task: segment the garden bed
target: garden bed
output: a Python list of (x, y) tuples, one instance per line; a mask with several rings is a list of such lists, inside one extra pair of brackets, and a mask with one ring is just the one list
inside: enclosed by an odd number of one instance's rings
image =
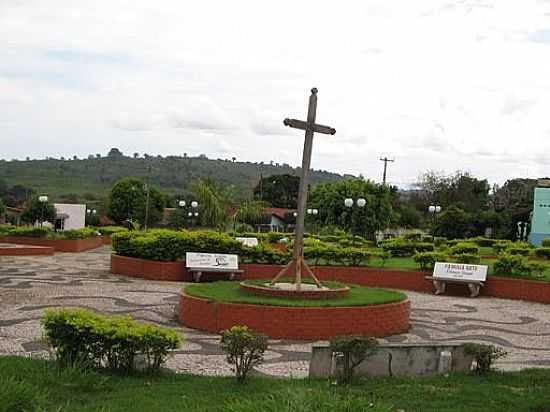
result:
[(296, 299), (286, 299), (278, 297), (263, 297), (249, 294), (241, 290), (238, 282), (217, 282), (208, 284), (196, 284), (187, 286), (180, 298), (179, 315), (180, 322), (187, 327), (215, 333), (238, 324), (247, 326), (273, 338), (309, 340), (329, 339), (336, 336), (355, 334), (382, 337), (406, 332), (409, 328), (410, 302), (403, 293), (388, 290), (367, 288), (351, 285), (349, 295), (345, 297), (322, 300)]
[(54, 247), (35, 246), (29, 245), (7, 244), (0, 244), (0, 256), (45, 256), (54, 255)]

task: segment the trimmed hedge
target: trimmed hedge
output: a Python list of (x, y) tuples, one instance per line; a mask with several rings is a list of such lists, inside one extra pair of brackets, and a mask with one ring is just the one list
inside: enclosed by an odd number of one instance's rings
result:
[(496, 260), (493, 266), (494, 273), (498, 275), (529, 275), (534, 274), (541, 276), (547, 267), (543, 264), (535, 262), (530, 262), (524, 257), (520, 255), (513, 255), (508, 253), (504, 253)]
[(42, 238), (47, 239), (70, 240), (83, 239), (97, 236), (100, 234), (97, 229), (88, 227), (84, 228), (64, 231), (60, 232), (56, 232), (49, 228), (43, 227), (22, 227), (7, 225), (2, 225), (0, 228), (0, 235), (6, 236), (23, 237)]
[(416, 253), (413, 258), (414, 260), (419, 266), (421, 270), (433, 270), (436, 262), (443, 262), (447, 260), (447, 256), (445, 253), (437, 252), (424, 252), (422, 253)]
[(535, 256), (539, 258), (550, 259), (550, 247), (543, 247), (535, 249)]
[(88, 310), (80, 309), (62, 309), (60, 310), (47, 310), (41, 321), (47, 342), (54, 349), (58, 362), (64, 366), (75, 364), (82, 366), (110, 369), (116, 371), (130, 372), (136, 369), (136, 357), (142, 354), (147, 370), (152, 371), (158, 370), (165, 361), (170, 351), (179, 347), (182, 340), (175, 330), (134, 321), (130, 317), (116, 316), (109, 317), (100, 315)]
[(550, 248), (550, 238), (545, 238), (542, 242), (541, 246), (546, 248)]
[(107, 236), (113, 235), (115, 233), (123, 232), (127, 232), (129, 229), (125, 227), (119, 226), (103, 226), (101, 227), (94, 228), (102, 235)]
[(479, 253), (479, 247), (477, 244), (470, 242), (460, 242), (452, 246), (449, 251), (451, 255), (455, 255), (470, 254), (478, 255)]

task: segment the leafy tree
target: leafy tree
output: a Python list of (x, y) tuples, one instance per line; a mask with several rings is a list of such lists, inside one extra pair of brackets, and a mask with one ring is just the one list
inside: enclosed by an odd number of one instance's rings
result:
[(4, 216), (6, 212), (6, 208), (1, 198), (0, 200), (0, 220), (3, 220)]
[(268, 220), (271, 218), (265, 214), (264, 210), (266, 206), (265, 202), (249, 200), (241, 203), (234, 217), (235, 223), (244, 223), (252, 226), (266, 222), (266, 215)]
[(263, 362), (264, 354), (268, 347), (268, 340), (266, 336), (259, 334), (246, 326), (235, 325), (229, 329), (223, 331), (221, 339), (221, 348), (226, 354), (226, 361), (234, 367), (237, 382), (241, 383), (244, 382), (249, 372), (256, 366)]
[(450, 239), (465, 238), (473, 235), (475, 231), (473, 227), (471, 214), (470, 214), (459, 208), (453, 205), (443, 210), (438, 216), (434, 216), (435, 222), (433, 232), (435, 236), (442, 236)]
[[(108, 216), (118, 224), (122, 224), (125, 220), (133, 220), (138, 222), (143, 225), (145, 223), (146, 207), (146, 186), (142, 180), (135, 178), (125, 178), (116, 182), (112, 188), (109, 197)], [(165, 200), (161, 192), (151, 186), (150, 191), (148, 225), (151, 225), (159, 221), (162, 216)]]
[(123, 153), (117, 148), (111, 148), (107, 156), (110, 157), (123, 157)]
[(273, 207), (288, 208), (296, 208), (298, 196), (300, 177), (288, 174), (283, 174), (281, 175), (274, 175), (262, 178), (258, 183), (254, 189), (254, 194), (257, 199), (269, 202)]
[(211, 227), (221, 230), (224, 230), (229, 218), (227, 211), (228, 206), (228, 202), (221, 189), (211, 180), (207, 179), (205, 180), (201, 180), (193, 185), (192, 190), (194, 196), (199, 204), (199, 221), (202, 226)]
[(22, 221), (32, 224), (38, 221), (46, 221), (53, 222), (56, 217), (56, 209), (50, 201), (46, 202), (39, 202), (39, 196), (34, 196), (31, 200), (29, 205), (23, 212), (21, 216)]
[[(323, 226), (335, 226), (372, 239), (377, 231), (385, 228), (389, 225), (392, 215), (390, 189), (386, 186), (377, 184), (371, 181), (360, 178), (351, 178), (336, 182), (320, 184), (314, 187), (311, 194), (308, 206), (319, 210), (319, 214), (316, 220)], [(358, 199), (363, 197), (366, 201), (366, 205), (361, 208), (355, 206), (351, 208), (345, 207), (344, 202), (346, 198)]]

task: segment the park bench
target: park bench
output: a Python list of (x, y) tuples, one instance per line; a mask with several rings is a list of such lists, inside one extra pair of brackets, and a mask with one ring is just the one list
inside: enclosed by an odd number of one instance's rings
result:
[(238, 255), (222, 254), (204, 253), (186, 252), (186, 265), (187, 271), (191, 273), (195, 282), (200, 282), (203, 273), (227, 273), (229, 280), (233, 280), (243, 271), (238, 268)]
[(444, 294), (448, 283), (462, 284), (466, 284), (470, 291), (470, 297), (477, 297), (480, 292), (480, 288), (483, 287), (487, 276), (487, 266), (483, 265), (477, 265), (458, 263), (449, 263), (437, 262), (434, 267), (433, 276), (426, 276), (426, 279), (432, 281), (434, 286), (436, 295)]

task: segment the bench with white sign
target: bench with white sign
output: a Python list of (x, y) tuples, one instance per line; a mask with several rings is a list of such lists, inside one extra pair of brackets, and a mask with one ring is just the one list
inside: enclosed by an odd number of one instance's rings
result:
[(198, 253), (192, 252), (186, 252), (186, 267), (188, 272), (192, 273), (195, 282), (200, 282), (203, 273), (217, 272), (218, 273), (229, 273), (229, 280), (234, 280), (237, 275), (244, 271), (238, 269), (238, 256), (229, 254)]
[(484, 265), (478, 265), (458, 263), (449, 263), (437, 262), (434, 267), (433, 276), (427, 276), (425, 279), (432, 280), (435, 288), (435, 294), (438, 295), (445, 293), (447, 283), (452, 283), (467, 284), (470, 291), (470, 296), (475, 297), (479, 295), (481, 286), (482, 288), (487, 277), (487, 271), (488, 267)]

